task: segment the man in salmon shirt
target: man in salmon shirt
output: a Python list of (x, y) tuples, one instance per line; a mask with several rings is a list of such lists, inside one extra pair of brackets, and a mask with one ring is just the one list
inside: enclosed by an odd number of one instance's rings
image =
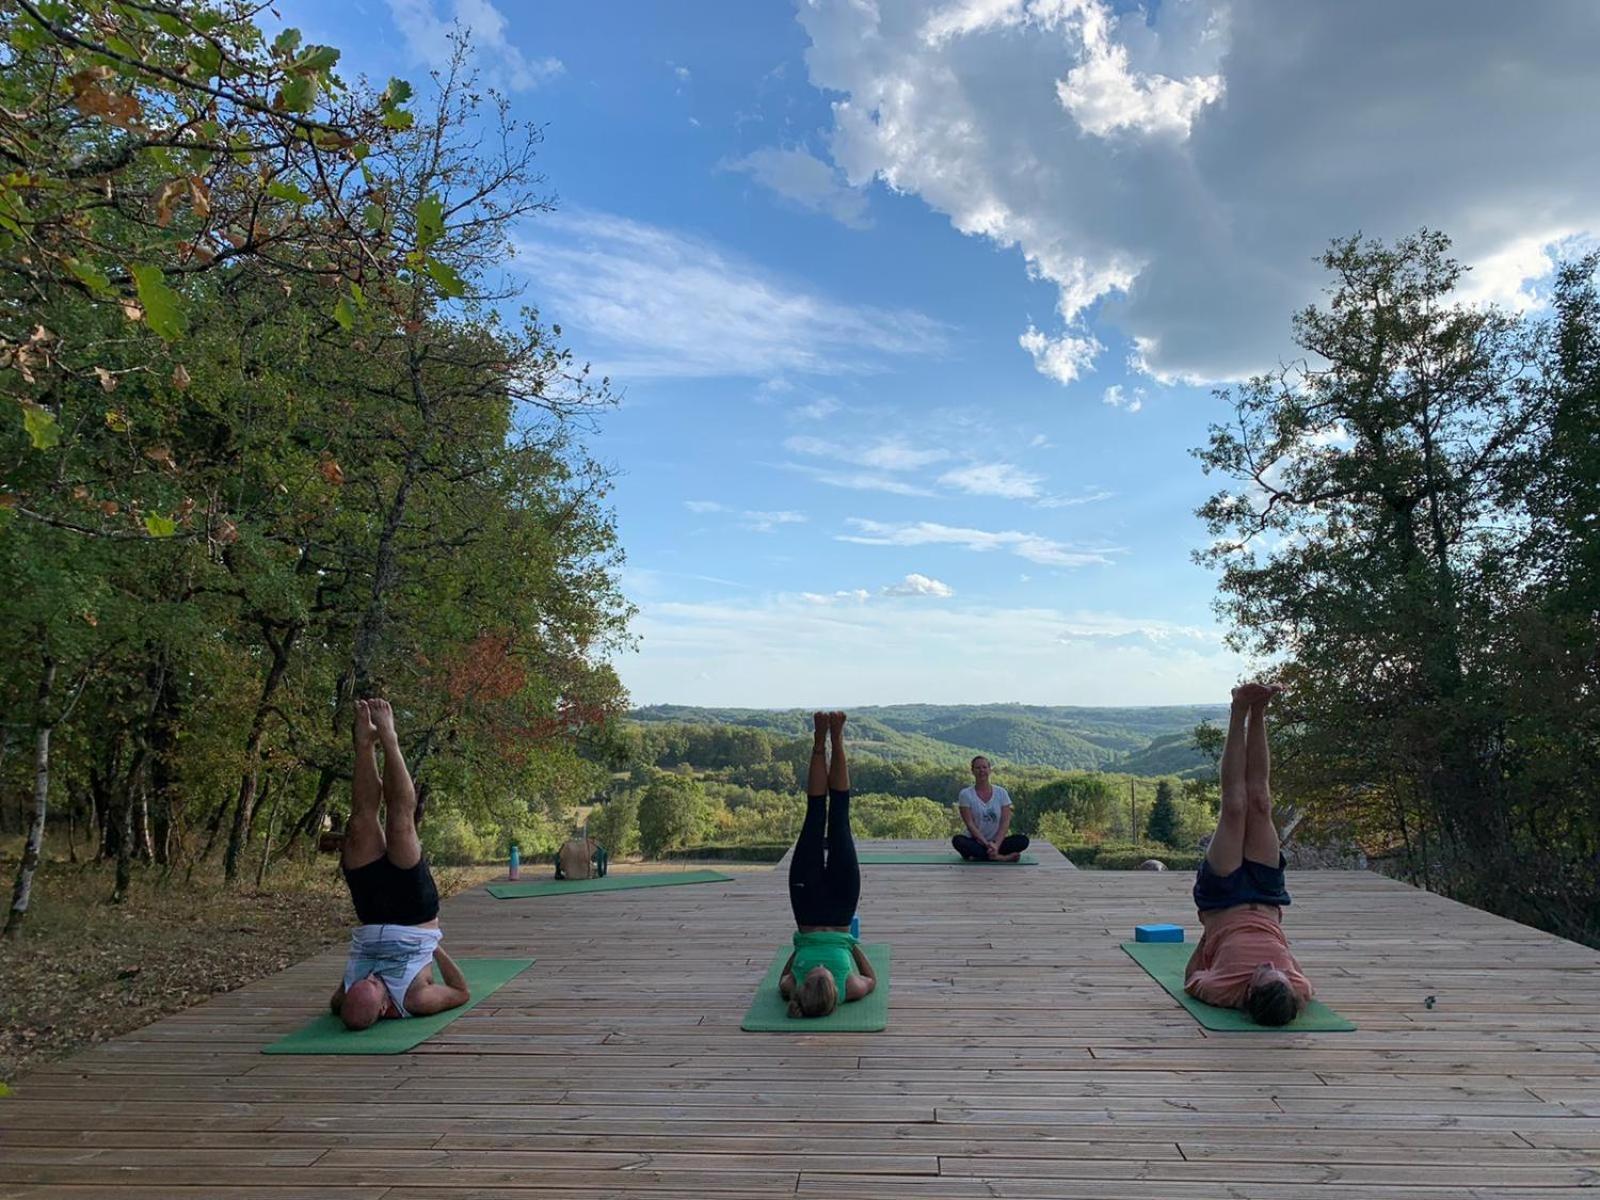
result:
[(1288, 947), (1282, 928), (1282, 908), (1291, 902), (1285, 886), (1284, 861), (1273, 820), (1266, 715), (1267, 705), (1283, 688), (1276, 684), (1249, 683), (1233, 690), (1229, 729), (1221, 762), (1221, 805), (1218, 824), (1192, 890), (1204, 931), (1186, 969), (1186, 992), (1207, 1004), (1241, 1009), (1260, 1025), (1279, 1026), (1291, 1023), (1314, 992)]

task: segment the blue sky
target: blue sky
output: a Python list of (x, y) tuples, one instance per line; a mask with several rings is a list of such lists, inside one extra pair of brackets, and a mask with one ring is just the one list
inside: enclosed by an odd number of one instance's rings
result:
[(1213, 487), (1188, 451), (1225, 412), (1210, 387), (1271, 366), (1288, 352), (1288, 318), (1323, 286), (1313, 258), (1332, 236), (1444, 228), (1474, 270), (1468, 297), (1532, 306), (1553, 254), (1596, 228), (1596, 148), (1583, 123), (1592, 107), (1597, 18), (1593, 5), (1226, 3), (1101, 4), (1098, 0), (833, 0), (559, 4), (480, 0), (367, 0), (333, 8), (283, 4), (284, 21), (345, 49), (345, 70), (422, 79), (452, 21), (472, 27), (483, 71), (547, 137), (540, 159), (560, 208), (518, 233), (526, 295), (625, 395), (590, 444), (619, 474), (614, 496), (640, 647), (617, 662), (635, 701), (760, 706), (986, 702), (1156, 704), (1219, 700), (1244, 669), (1212, 618), (1213, 576), (1189, 560), (1206, 535), (1192, 511)]

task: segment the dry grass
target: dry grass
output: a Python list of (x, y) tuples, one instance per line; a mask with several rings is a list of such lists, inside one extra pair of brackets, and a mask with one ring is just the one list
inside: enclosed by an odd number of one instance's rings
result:
[[(111, 867), (47, 862), (36, 879), (32, 905), (19, 937), (0, 942), (0, 1081), (12, 1080), (35, 1065), (60, 1058), (281, 969), (344, 939), (354, 915), (334, 857), (324, 855), (314, 860), (282, 863), (270, 872), (259, 891), (250, 882), (231, 889), (213, 881), (184, 883), (179, 871), (165, 878), (155, 869), (138, 869), (130, 897), (118, 907), (106, 903), (112, 889)], [(504, 873), (500, 868), (436, 868), (441, 895), (448, 895)], [(0, 858), (7, 894), (18, 863), (14, 854)]]

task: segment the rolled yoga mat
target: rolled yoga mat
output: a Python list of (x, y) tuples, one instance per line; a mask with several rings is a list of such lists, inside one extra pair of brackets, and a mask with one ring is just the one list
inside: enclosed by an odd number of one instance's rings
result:
[(872, 993), (858, 1001), (840, 1003), (832, 1013), (822, 1018), (789, 1017), (786, 1001), (779, 993), (777, 984), (793, 950), (792, 944), (781, 948), (758, 988), (741, 1024), (741, 1029), (754, 1032), (821, 1033), (834, 1032), (877, 1032), (887, 1027), (891, 956), (890, 947), (884, 943), (861, 944), (877, 975), (878, 982)]
[(535, 963), (532, 958), (512, 959), (461, 958), (456, 961), (467, 981), (471, 999), (462, 1006), (429, 1016), (379, 1020), (366, 1030), (350, 1031), (335, 1014), (327, 1011), (299, 1030), (263, 1048), (265, 1054), (327, 1055), (369, 1055), (402, 1053), (416, 1046), (497, 991), (502, 986)]
[(863, 865), (966, 865), (999, 867), (1008, 866), (1038, 866), (1038, 857), (1025, 851), (1016, 863), (986, 859), (968, 860), (953, 851), (947, 853), (935, 852), (858, 852), (858, 862)]
[(553, 880), (504, 882), (488, 885), (487, 892), (498, 899), (519, 899), (576, 893), (609, 891), (733, 880), (733, 876), (711, 870), (683, 871), (645, 874), (613, 875), (587, 880)]
[(1184, 989), (1185, 968), (1195, 947), (1181, 943), (1154, 943), (1124, 942), (1121, 947), (1131, 957), (1208, 1030), (1263, 1033), (1282, 1032), (1344, 1032), (1356, 1030), (1355, 1025), (1318, 1000), (1312, 999), (1293, 1022), (1282, 1026), (1263, 1026), (1256, 1023), (1240, 1010), (1209, 1005), (1190, 996)]

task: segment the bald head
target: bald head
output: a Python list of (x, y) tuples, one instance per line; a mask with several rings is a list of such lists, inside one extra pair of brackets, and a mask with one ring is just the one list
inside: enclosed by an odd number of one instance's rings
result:
[(348, 1029), (357, 1031), (369, 1028), (381, 1017), (386, 1006), (386, 997), (383, 985), (376, 977), (369, 976), (348, 988), (339, 1009), (339, 1015)]

